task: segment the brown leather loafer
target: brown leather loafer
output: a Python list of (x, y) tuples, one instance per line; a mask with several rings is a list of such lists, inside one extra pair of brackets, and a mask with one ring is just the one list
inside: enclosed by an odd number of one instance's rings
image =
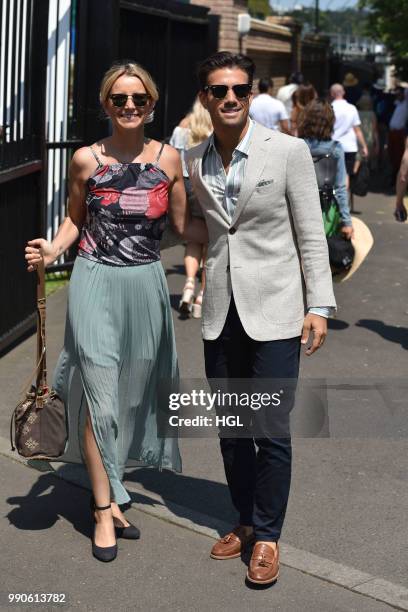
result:
[(268, 545), (261, 542), (257, 542), (254, 547), (247, 574), (247, 578), (250, 582), (258, 584), (269, 584), (275, 582), (279, 575), (279, 547), (277, 543), (276, 550), (274, 550)]
[(244, 531), (239, 525), (231, 532), (216, 542), (212, 549), (210, 554), (211, 558), (219, 560), (224, 560), (236, 558), (240, 556), (245, 547), (252, 543), (255, 539), (253, 534), (246, 536)]

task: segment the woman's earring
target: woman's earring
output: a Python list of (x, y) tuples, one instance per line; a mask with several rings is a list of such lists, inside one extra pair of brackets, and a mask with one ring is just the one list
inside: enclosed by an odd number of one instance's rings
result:
[(153, 109), (146, 117), (144, 121), (145, 124), (152, 123), (154, 120), (154, 115), (155, 111)]

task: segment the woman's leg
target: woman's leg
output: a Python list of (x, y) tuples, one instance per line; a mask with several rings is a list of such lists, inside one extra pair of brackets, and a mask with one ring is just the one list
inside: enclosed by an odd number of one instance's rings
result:
[(200, 264), (202, 253), (202, 244), (198, 243), (189, 242), (186, 246), (184, 259), (184, 263), (186, 272), (186, 280), (179, 306), (180, 311), (187, 314), (191, 312), (195, 288), (195, 279), (200, 266)]
[[(88, 411), (84, 435), (84, 454), (96, 506), (106, 506), (110, 504), (111, 497), (109, 480), (106, 472), (94, 434), (90, 416)], [(95, 509), (95, 518), (96, 522), (95, 533), (95, 545), (105, 547), (113, 546), (116, 541), (113, 521), (112, 516), (112, 512), (107, 510), (101, 511)]]
[(199, 243), (188, 242), (186, 246), (184, 260), (185, 267), (186, 273), (187, 278), (195, 278), (199, 269), (200, 264), (202, 255), (202, 251), (203, 245)]
[(205, 265), (207, 254), (207, 245), (202, 245), (202, 258), (201, 263), (202, 267), (201, 282), (201, 286), (200, 290), (195, 299), (193, 306), (192, 314), (194, 318), (201, 318), (202, 312), (202, 305), (203, 295), (205, 288), (206, 278)]

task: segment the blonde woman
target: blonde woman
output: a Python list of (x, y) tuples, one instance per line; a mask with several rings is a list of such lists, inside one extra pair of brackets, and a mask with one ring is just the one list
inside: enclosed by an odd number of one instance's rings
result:
[[(187, 192), (193, 215), (201, 216), (198, 203), (194, 199), (184, 161), (184, 151), (199, 144), (207, 138), (213, 129), (209, 114), (204, 108), (197, 97), (190, 113), (185, 117), (175, 129), (170, 140), (170, 144), (180, 151), (183, 164), (183, 173)], [(195, 242), (188, 242), (185, 249), (184, 262), (186, 273), (186, 279), (179, 307), (181, 313), (186, 314), (192, 313), (193, 317), (200, 318), (201, 314), (203, 294), (205, 287), (205, 274), (204, 265), (206, 254), (206, 245)], [(202, 264), (201, 288), (195, 298), (195, 278)]]
[[(112, 136), (75, 151), (70, 167), (69, 211), (52, 243), (40, 238), (29, 242), (25, 252), (29, 272), (43, 259), (45, 266), (53, 262), (80, 237), (79, 249), (70, 282), (64, 347), (52, 382), (68, 407), (69, 441), (63, 461), (86, 462), (93, 493), (92, 505), (94, 521), (92, 553), (100, 561), (112, 561), (117, 555), (117, 536), (137, 540), (140, 531), (128, 522), (119, 506), (131, 500), (122, 483), (126, 463), (133, 461), (180, 471), (181, 462), (176, 439), (159, 439), (157, 418), (161, 407), (157, 395), (157, 385), (161, 379), (177, 380), (178, 369), (168, 291), (160, 258), (159, 243), (168, 212), (177, 232), (192, 238), (207, 239), (204, 223), (197, 219), (189, 222), (180, 156), (174, 148), (144, 137), (144, 123), (149, 121), (158, 98), (157, 88), (151, 76), (134, 62), (113, 65), (104, 76), (100, 91), (101, 106), (112, 123)], [(79, 384), (81, 402), (70, 401), (72, 388)]]

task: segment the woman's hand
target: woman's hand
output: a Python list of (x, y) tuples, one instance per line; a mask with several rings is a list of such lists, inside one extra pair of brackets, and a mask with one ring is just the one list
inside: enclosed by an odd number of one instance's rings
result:
[(341, 232), (344, 238), (345, 238), (348, 240), (350, 240), (354, 235), (354, 230), (352, 226), (342, 226), (341, 228)]
[(54, 248), (51, 243), (46, 240), (41, 238), (37, 238), (28, 242), (25, 251), (25, 256), (28, 266), (28, 271), (31, 272), (35, 270), (40, 262), (43, 261), (45, 267), (54, 262), (58, 255), (56, 253)]

